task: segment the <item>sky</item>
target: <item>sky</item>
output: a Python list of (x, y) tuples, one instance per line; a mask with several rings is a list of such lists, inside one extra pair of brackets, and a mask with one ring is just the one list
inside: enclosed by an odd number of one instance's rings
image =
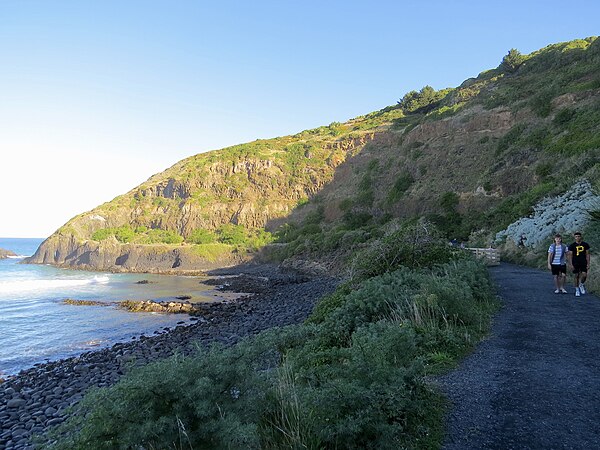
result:
[(1, 188), (0, 237), (47, 237), (71, 218), (128, 191), (182, 159), (199, 153), (255, 140), (288, 135), (334, 122), (341, 122), (395, 104), (405, 93), (429, 85), (437, 89), (458, 86), (466, 79), (497, 66), (512, 47), (525, 54), (555, 43), (599, 34), (600, 1), (565, 0), (483, 2), (479, 1), (312, 1), (229, 1), (82, 0), (64, 1), (0, 0), (0, 184)]

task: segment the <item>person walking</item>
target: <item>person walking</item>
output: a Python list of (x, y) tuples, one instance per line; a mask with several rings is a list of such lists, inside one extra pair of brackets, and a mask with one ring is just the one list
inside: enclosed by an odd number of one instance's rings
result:
[(566, 279), (566, 267), (568, 250), (566, 245), (562, 243), (562, 237), (559, 233), (554, 236), (554, 242), (549, 246), (548, 253), (548, 268), (551, 272), (554, 278), (555, 292), (556, 294), (563, 293), (567, 293), (566, 289), (564, 288)]
[(575, 232), (574, 235), (575, 242), (568, 246), (569, 260), (574, 275), (575, 295), (578, 297), (586, 293), (585, 283), (590, 265), (590, 248), (589, 244), (583, 241), (581, 232)]

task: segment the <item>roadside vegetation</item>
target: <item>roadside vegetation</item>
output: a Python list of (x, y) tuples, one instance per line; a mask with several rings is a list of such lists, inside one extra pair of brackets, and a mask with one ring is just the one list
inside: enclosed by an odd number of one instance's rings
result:
[(294, 448), (325, 449), (362, 449), (437, 448), (442, 436), (443, 398), (424, 378), (451, 368), (487, 331), (496, 305), (485, 267), (460, 250), (449, 247), (426, 222), (403, 226), (355, 252), (357, 268), (353, 277), (340, 286), (335, 293), (322, 299), (309, 319), (303, 324), (268, 331), (228, 348), (218, 346), (201, 350), (193, 357), (175, 357), (131, 371), (116, 385), (90, 393), (77, 407), (70, 420), (54, 433), (59, 438), (53, 449), (201, 448), (256, 449)]

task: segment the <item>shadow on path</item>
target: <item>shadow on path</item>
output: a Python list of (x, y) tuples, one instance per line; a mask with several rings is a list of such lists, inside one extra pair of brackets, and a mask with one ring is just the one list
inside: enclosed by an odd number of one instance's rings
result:
[(504, 306), (495, 318), (490, 337), (479, 345), (474, 353), (464, 360), (458, 369), (440, 379), (441, 386), (451, 402), (451, 408), (447, 418), (447, 434), (443, 449), (585, 449), (600, 448), (600, 298), (588, 294), (578, 298), (574, 296), (574, 287), (568, 285), (569, 294), (555, 294), (551, 276), (548, 272), (504, 263), (489, 270)]

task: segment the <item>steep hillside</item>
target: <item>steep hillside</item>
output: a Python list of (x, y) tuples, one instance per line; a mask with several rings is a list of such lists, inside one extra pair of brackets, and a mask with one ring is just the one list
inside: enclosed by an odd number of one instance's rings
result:
[(597, 188), (600, 177), (600, 42), (596, 37), (548, 46), (527, 56), (511, 50), (498, 68), (484, 72), (454, 88), (436, 91), (428, 87), (406, 94), (397, 104), (364, 116), (285, 137), (258, 141), (189, 157), (122, 196), (74, 218), (44, 242), (29, 262), (108, 270), (170, 271), (197, 270), (235, 263), (249, 257), (248, 251), (272, 240), (268, 232), (277, 232), (278, 241), (288, 244), (279, 252), (279, 257), (303, 255), (312, 258), (366, 241), (383, 232), (382, 225), (424, 216), (436, 224), (446, 236), (483, 242), (518, 218), (529, 214), (534, 203), (546, 195), (562, 193), (578, 180), (586, 179)]

